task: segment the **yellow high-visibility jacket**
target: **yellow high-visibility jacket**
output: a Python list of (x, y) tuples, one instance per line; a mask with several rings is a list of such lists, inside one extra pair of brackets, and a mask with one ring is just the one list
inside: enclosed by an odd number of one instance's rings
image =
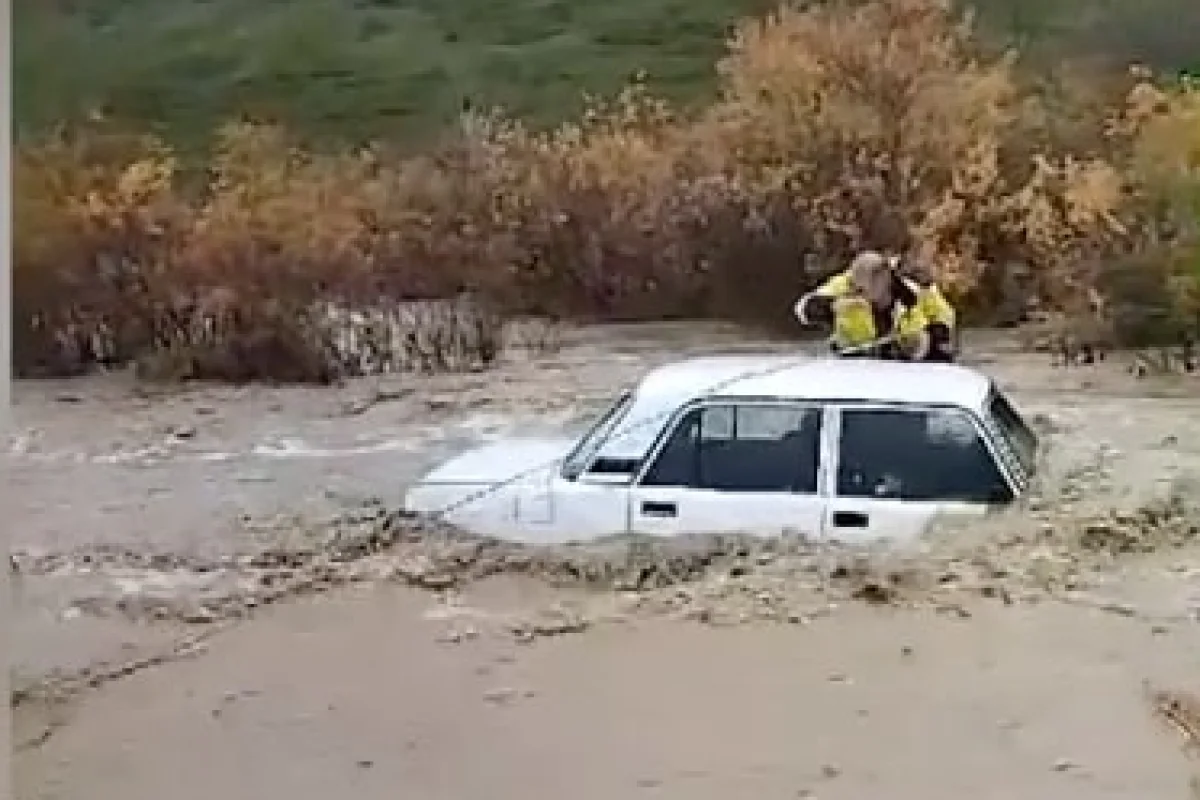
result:
[(852, 295), (849, 273), (844, 272), (831, 277), (797, 304), (800, 310), (809, 298), (822, 297), (837, 301), (833, 327), (833, 340), (840, 347), (857, 347), (867, 345), (889, 335), (901, 337), (920, 334), (928, 325), (940, 323), (953, 332), (956, 320), (956, 312), (935, 284), (924, 286), (901, 276), (896, 276), (895, 299), (891, 313), (891, 330), (879, 330), (870, 301)]

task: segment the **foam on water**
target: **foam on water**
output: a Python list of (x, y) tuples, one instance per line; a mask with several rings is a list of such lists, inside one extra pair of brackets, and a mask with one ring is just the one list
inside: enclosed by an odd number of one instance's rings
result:
[(533, 419), (524, 419), (498, 413), (483, 413), (471, 415), (448, 424), (416, 426), (381, 436), (379, 431), (354, 435), (347, 441), (321, 441), (308, 437), (284, 434), (267, 437), (235, 449), (196, 449), (195, 444), (169, 438), (162, 441), (134, 446), (119, 446), (105, 452), (65, 449), (39, 449), (35, 434), (10, 438), (7, 456), (10, 460), (39, 464), (89, 464), (99, 466), (132, 468), (147, 467), (169, 463), (221, 463), (252, 460), (285, 461), (340, 459), (395, 453), (413, 454), (449, 441), (464, 446), (492, 442), (514, 436), (559, 432), (570, 424), (572, 415), (561, 412), (541, 415)]
[(275, 460), (336, 458), (375, 454), (388, 452), (407, 451), (414, 449), (411, 441), (395, 438), (367, 444), (360, 444), (341, 447), (326, 447), (314, 446), (301, 439), (288, 437), (269, 443), (263, 443), (254, 446), (251, 451), (252, 455)]

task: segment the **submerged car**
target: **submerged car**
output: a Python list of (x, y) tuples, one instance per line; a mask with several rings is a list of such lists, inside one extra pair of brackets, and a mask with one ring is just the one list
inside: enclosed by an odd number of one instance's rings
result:
[(668, 536), (689, 533), (791, 534), (844, 541), (915, 538), (946, 515), (981, 515), (1013, 502), (1028, 489), (1035, 467), (1038, 443), (1035, 434), (991, 379), (972, 369), (955, 365), (773, 356), (715, 356), (689, 359), (655, 369), (619, 397), (582, 438), (574, 440), (505, 440), (470, 451), (435, 468), (411, 488), (405, 501), (408, 512), (434, 516), (480, 535), (532, 543), (584, 541), (621, 534)]

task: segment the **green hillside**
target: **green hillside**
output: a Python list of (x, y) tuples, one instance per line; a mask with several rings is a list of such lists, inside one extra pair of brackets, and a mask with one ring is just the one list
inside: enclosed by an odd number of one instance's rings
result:
[[(641, 67), (660, 91), (683, 101), (702, 100), (712, 87), (712, 65), (732, 20), (773, 7), (767, 0), (327, 0), (18, 0), (14, 6), (15, 111), (19, 135), (85, 116), (92, 110), (158, 128), (180, 144), (204, 140), (217, 122), (242, 112), (278, 119), (312, 135), (354, 139), (382, 136), (416, 143), (438, 131), (468, 103), (505, 106), (538, 122), (553, 122), (578, 110), (582, 92), (610, 92)], [(982, 15), (995, 31), (1032, 41), (1036, 49), (1091, 48), (1115, 56), (1146, 54), (1171, 67), (1183, 67), (1200, 49), (1200, 3), (1195, 0), (1075, 0), (982, 0)]]

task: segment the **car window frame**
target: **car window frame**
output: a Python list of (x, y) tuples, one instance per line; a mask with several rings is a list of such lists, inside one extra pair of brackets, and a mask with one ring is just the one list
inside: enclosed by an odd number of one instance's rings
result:
[[(565, 480), (575, 482), (589, 474), (598, 460), (602, 449), (609, 442), (636, 405), (636, 394), (631, 388), (621, 391), (579, 438), (563, 458), (558, 474)], [(595, 473), (602, 475), (616, 475), (620, 473)], [(591, 451), (585, 454), (585, 448)]]
[(643, 482), (666, 446), (672, 439), (679, 428), (693, 411), (712, 407), (739, 406), (798, 406), (818, 411), (820, 415), (820, 427), (818, 439), (816, 492), (771, 492), (771, 494), (785, 494), (797, 497), (829, 498), (829, 461), (830, 409), (827, 401), (802, 398), (790, 398), (751, 396), (698, 398), (680, 406), (661, 429), (630, 483), (630, 488), (651, 490), (667, 488), (676, 488), (686, 491), (709, 491), (730, 494), (762, 494), (766, 492), (706, 489), (692, 486), (678, 487), (646, 486)]
[[(1024, 490), (1030, 485), (1036, 472), (1041, 445), (1040, 437), (1008, 397), (993, 383), (990, 388), (984, 405), (985, 413), (985, 423), (992, 432), (1002, 453), (1011, 463), (1012, 471)], [(1031, 453), (1021, 453), (1021, 443), (1013, 441), (1006, 425), (998, 418), (995, 408), (1002, 403), (1015, 420), (1032, 439)]]
[[(925, 503), (974, 505), (979, 506), (1006, 505), (1016, 501), (1024, 492), (1025, 488), (997, 445), (994, 433), (974, 408), (952, 403), (914, 403), (875, 401), (834, 401), (829, 404), (827, 420), (831, 442), (827, 475), (831, 497), (838, 500), (853, 502), (880, 501), (920, 504)], [(996, 468), (1007, 485), (1012, 496), (1009, 500), (992, 502), (948, 499), (909, 500), (897, 498), (860, 497), (840, 494), (837, 487), (842, 455), (842, 437), (844, 426), (844, 412), (865, 410), (892, 411), (908, 411), (926, 413), (942, 411), (952, 411), (965, 414), (981, 439)]]

